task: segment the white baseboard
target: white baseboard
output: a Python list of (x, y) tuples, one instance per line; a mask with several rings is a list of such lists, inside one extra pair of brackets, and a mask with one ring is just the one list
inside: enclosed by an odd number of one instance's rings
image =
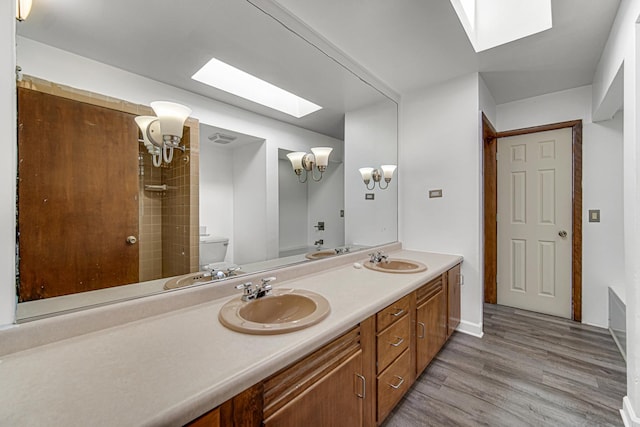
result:
[(483, 327), (482, 323), (473, 323), (463, 320), (462, 319), (456, 330), (457, 331), (480, 338), (482, 338), (484, 334), (483, 331)]
[(629, 399), (627, 395), (623, 399), (623, 407), (620, 411), (623, 422), (626, 427), (640, 427), (640, 418), (637, 416)]

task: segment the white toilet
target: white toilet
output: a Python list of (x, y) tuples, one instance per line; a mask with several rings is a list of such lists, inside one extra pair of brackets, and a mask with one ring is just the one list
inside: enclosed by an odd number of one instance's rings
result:
[(229, 239), (224, 237), (206, 236), (200, 236), (199, 251), (200, 249), (199, 258), (200, 269), (203, 270), (213, 267), (217, 269), (223, 269), (225, 265), (224, 261), (227, 249), (229, 243)]

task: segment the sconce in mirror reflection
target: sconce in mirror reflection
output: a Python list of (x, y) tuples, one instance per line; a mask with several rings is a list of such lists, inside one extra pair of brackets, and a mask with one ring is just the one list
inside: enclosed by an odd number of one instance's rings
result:
[[(397, 167), (396, 165), (383, 165), (380, 167), (382, 171), (381, 173), (378, 169), (376, 169), (369, 167), (360, 168), (359, 171), (366, 186), (367, 190), (374, 190), (376, 183), (378, 183), (378, 187), (382, 190), (387, 189), (392, 178), (393, 174)], [(380, 183), (383, 177), (386, 184), (383, 188)], [(371, 187), (368, 186), (373, 178), (373, 183)]]
[[(329, 156), (332, 150), (330, 147), (315, 147), (310, 149), (312, 153), (298, 152), (294, 152), (287, 154), (287, 156), (291, 163), (294, 171), (297, 176), (300, 183), (306, 183), (308, 178), (308, 172), (311, 172), (313, 180), (317, 182), (321, 180), (322, 176), (328, 165)], [(320, 176), (316, 178), (315, 169), (319, 170)], [(304, 169), (304, 179), (300, 179)]]
[(31, 10), (32, 6), (32, 0), (16, 0), (16, 19), (19, 21), (24, 21), (28, 16)]
[(191, 113), (191, 109), (180, 104), (164, 101), (157, 101), (149, 103), (157, 116), (137, 116), (135, 120), (142, 133), (143, 138), (142, 141), (150, 154), (153, 156), (153, 166), (160, 167), (163, 159), (168, 165), (173, 159), (173, 153), (174, 149), (178, 149), (184, 152), (186, 150), (185, 146), (180, 146), (183, 131), (183, 127), (186, 120)]

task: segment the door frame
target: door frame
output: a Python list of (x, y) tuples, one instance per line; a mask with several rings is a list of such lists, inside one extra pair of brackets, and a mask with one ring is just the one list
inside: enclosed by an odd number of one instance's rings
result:
[(572, 128), (572, 274), (571, 292), (572, 298), (572, 320), (580, 322), (582, 317), (582, 120), (568, 121), (533, 127), (497, 132), (483, 112), (482, 117), (483, 169), (484, 173), (483, 182), (484, 198), (483, 202), (484, 224), (484, 303), (497, 304), (497, 224), (495, 219), (497, 215), (497, 167), (496, 163), (497, 145), (497, 140), (501, 138), (567, 128)]

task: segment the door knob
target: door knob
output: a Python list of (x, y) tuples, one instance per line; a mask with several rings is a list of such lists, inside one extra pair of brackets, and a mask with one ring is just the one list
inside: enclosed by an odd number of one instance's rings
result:
[(559, 231), (558, 235), (562, 238), (566, 238), (567, 236), (567, 232), (564, 230), (560, 230), (562, 231)]
[(130, 245), (132, 245), (136, 243), (137, 242), (137, 238), (134, 236), (129, 236), (126, 238), (126, 242)]

